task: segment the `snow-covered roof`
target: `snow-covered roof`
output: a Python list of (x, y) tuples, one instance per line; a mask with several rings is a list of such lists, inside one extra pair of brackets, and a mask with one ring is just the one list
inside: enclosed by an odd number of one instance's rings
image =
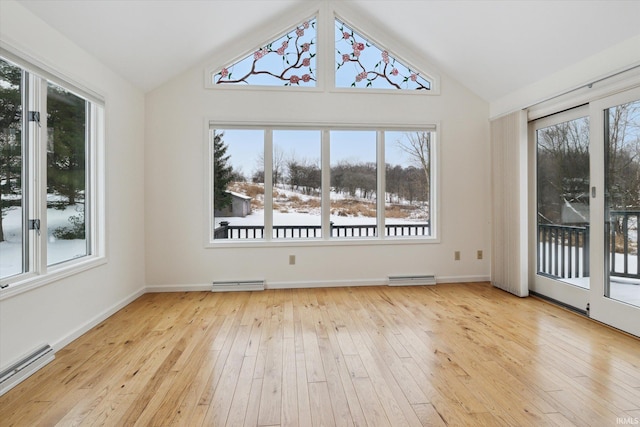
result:
[(245, 200), (251, 200), (252, 198), (243, 194), (238, 193), (231, 191), (225, 191), (229, 194), (230, 194), (235, 197)]

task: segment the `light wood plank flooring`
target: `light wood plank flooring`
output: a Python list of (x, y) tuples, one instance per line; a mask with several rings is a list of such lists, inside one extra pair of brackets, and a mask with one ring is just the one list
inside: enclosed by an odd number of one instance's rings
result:
[(483, 283), (467, 284), (443, 284), (426, 287), (369, 287), (281, 290), (219, 294), (206, 292), (146, 294), (57, 353), (55, 361), (0, 398), (0, 426), (106, 425), (111, 426), (422, 426), (530, 426), (613, 426), (640, 419), (640, 341), (535, 298), (520, 299)]

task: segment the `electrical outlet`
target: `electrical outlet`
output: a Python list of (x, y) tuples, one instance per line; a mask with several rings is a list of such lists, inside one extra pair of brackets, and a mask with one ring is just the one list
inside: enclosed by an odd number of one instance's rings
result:
[(289, 255), (289, 265), (295, 265), (296, 261), (296, 259), (295, 255)]
[(478, 260), (482, 260), (483, 258), (483, 252), (482, 250), (478, 250), (477, 253), (477, 258)]
[(461, 258), (460, 251), (455, 251), (454, 254), (454, 260), (459, 261)]

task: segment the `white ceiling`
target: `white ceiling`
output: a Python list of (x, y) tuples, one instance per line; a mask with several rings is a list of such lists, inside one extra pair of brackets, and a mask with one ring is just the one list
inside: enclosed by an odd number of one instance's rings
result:
[[(401, 0), (345, 0), (372, 23), (372, 28), (382, 24), (388, 33), (405, 43), (410, 49), (490, 102), (623, 41), (640, 34), (640, 1), (595, 0), (587, 1), (496, 1), (474, 0), (469, 1)], [(257, 30), (291, 9), (308, 5), (310, 0), (17, 0), (35, 14), (145, 92), (153, 89), (177, 74), (203, 61), (229, 44)]]

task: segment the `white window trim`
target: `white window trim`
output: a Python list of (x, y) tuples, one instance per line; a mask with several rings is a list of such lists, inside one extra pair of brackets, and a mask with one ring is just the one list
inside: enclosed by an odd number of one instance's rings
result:
[[(28, 72), (30, 87), (27, 109), (42, 112), (46, 111), (46, 92), (47, 82), (51, 82), (88, 101), (90, 116), (87, 150), (87, 189), (90, 195), (88, 199), (89, 225), (88, 231), (89, 253), (85, 256), (65, 261), (55, 265), (47, 266), (47, 257), (46, 232), (37, 237), (36, 231), (30, 231), (25, 272), (1, 279), (0, 301), (96, 267), (106, 263), (106, 210), (105, 127), (105, 102), (103, 97), (91, 90), (56, 72), (42, 63), (20, 52), (3, 42), (0, 46), (0, 55)], [(28, 123), (29, 131), (34, 136), (29, 138), (36, 147), (28, 152), (29, 159), (25, 159), (33, 170), (29, 175), (26, 198), (28, 198), (26, 217), (41, 219), (41, 230), (46, 230), (46, 151), (47, 137), (46, 114), (42, 113), (40, 127), (35, 123)]]
[[(365, 124), (307, 123), (290, 124), (285, 122), (253, 122), (217, 121), (213, 119), (204, 119), (204, 137), (203, 156), (207, 182), (204, 186), (204, 248), (294, 247), (307, 246), (313, 247), (334, 246), (408, 245), (440, 243), (440, 166), (439, 143), (441, 127), (441, 123), (425, 124), (383, 124), (369, 125)], [(272, 220), (266, 216), (272, 215), (272, 199), (269, 188), (265, 187), (265, 239), (256, 240), (248, 239), (244, 240), (236, 239), (223, 240), (214, 238), (213, 192), (213, 145), (210, 129), (258, 129), (277, 130), (281, 129), (318, 130), (323, 133), (322, 140), (326, 139), (330, 130), (360, 130), (375, 131), (379, 134), (389, 130), (406, 131), (417, 130), (434, 132), (434, 137), (431, 156), (432, 162), (430, 189), (431, 193), (431, 202), (435, 207), (430, 213), (430, 236), (400, 237), (380, 235), (376, 237), (358, 239), (354, 237), (342, 238), (329, 236), (329, 215), (330, 207), (327, 203), (330, 177), (328, 173), (322, 173), (322, 237), (315, 239), (272, 239), (266, 231)], [(381, 216), (384, 217), (384, 198), (377, 197), (378, 228), (384, 228), (384, 221), (380, 221)], [(329, 144), (322, 143), (322, 170), (329, 168)], [(266, 138), (264, 158), (268, 165), (271, 161), (272, 151), (272, 142), (270, 138)], [(378, 195), (385, 187), (385, 168), (378, 168)], [(377, 144), (378, 164), (384, 164), (384, 144)], [(265, 182), (270, 182), (272, 171), (265, 167)]]

